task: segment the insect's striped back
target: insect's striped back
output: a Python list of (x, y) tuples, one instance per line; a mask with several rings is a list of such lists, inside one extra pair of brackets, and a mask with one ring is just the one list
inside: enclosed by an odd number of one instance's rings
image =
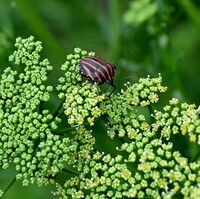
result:
[(101, 82), (105, 82), (111, 85), (113, 85), (113, 78), (116, 71), (116, 67), (115, 66), (104, 59), (100, 57), (96, 56), (88, 56), (83, 58), (82, 58), (79, 63), (79, 65), (80, 69), (94, 81)]

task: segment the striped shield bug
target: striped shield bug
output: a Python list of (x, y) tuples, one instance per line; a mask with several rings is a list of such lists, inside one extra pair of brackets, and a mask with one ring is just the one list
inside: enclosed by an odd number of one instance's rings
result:
[(115, 91), (116, 87), (114, 84), (114, 78), (113, 80), (116, 71), (116, 67), (115, 66), (104, 59), (100, 57), (96, 56), (85, 56), (87, 57), (84, 57), (79, 61), (78, 65), (83, 73), (87, 76), (91, 78), (91, 82), (100, 82), (100, 84), (106, 83), (110, 85), (114, 88), (112, 92), (109, 95), (109, 96)]

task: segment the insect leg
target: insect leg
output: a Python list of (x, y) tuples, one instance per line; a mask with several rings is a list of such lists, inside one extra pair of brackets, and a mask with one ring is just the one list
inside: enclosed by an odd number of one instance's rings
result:
[(81, 88), (85, 86), (90, 83), (91, 83), (95, 82), (92, 80), (86, 83), (79, 88)]
[(110, 97), (112, 93), (116, 90), (116, 86), (114, 85), (110, 85), (114, 88), (112, 92), (111, 91), (108, 97)]

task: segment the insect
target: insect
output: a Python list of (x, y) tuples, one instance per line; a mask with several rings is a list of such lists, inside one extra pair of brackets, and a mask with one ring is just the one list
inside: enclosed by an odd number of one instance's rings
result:
[(83, 57), (79, 62), (78, 65), (83, 73), (91, 78), (91, 82), (100, 82), (100, 84), (106, 83), (110, 85), (114, 88), (112, 92), (109, 95), (109, 96), (115, 91), (116, 87), (114, 84), (114, 78), (113, 80), (116, 71), (116, 67), (115, 66), (104, 59), (100, 57), (96, 56), (85, 56), (87, 57)]

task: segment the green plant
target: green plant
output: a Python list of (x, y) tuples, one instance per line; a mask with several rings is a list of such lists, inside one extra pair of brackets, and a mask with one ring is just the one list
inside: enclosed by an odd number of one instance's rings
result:
[[(83, 56), (95, 54), (76, 48), (74, 54), (68, 55), (67, 60), (61, 68), (66, 74), (58, 79), (60, 83), (56, 89), (59, 93), (58, 97), (62, 100), (53, 114), (45, 107), (45, 103), (50, 100), (50, 95), (55, 89), (46, 83), (48, 73), (52, 71), (52, 67), (47, 59), (40, 60), (40, 53), (43, 45), (32, 36), (26, 39), (17, 38), (15, 45), (17, 49), (8, 59), (18, 65), (24, 65), (24, 71), (20, 73), (8, 67), (0, 77), (0, 163), (3, 170), (15, 165), (17, 174), (11, 184), (16, 180), (21, 180), (24, 187), (34, 182), (39, 185), (55, 184), (57, 190), (54, 194), (62, 198), (168, 198), (178, 197), (191, 198), (200, 198), (200, 170), (199, 149), (196, 150), (196, 154), (183, 155), (181, 149), (176, 147), (178, 138), (183, 139), (186, 143), (193, 142), (198, 148), (200, 143), (200, 121), (199, 116), (200, 108), (193, 104), (180, 103), (178, 99), (173, 98), (161, 111), (153, 110), (152, 105), (159, 102), (159, 94), (166, 91), (166, 87), (162, 85), (161, 74), (156, 78), (142, 78), (135, 84), (126, 83), (126, 88), (117, 94), (112, 95), (111, 100), (107, 97), (109, 93), (98, 95), (99, 89), (95, 83), (82, 86), (89, 80), (76, 73), (70, 71), (74, 70), (81, 72), (77, 64)], [(107, 139), (118, 140), (118, 146), (113, 148), (114, 154), (103, 151), (103, 142), (101, 150), (97, 150), (93, 127), (98, 126), (100, 120), (105, 123), (106, 129), (102, 128), (102, 134), (108, 133)], [(68, 173), (61, 182), (58, 177), (61, 172)], [(61, 121), (67, 128), (61, 129)], [(5, 191), (1, 191), (2, 197), (10, 186)], [(63, 111), (68, 118), (62, 116)]]

